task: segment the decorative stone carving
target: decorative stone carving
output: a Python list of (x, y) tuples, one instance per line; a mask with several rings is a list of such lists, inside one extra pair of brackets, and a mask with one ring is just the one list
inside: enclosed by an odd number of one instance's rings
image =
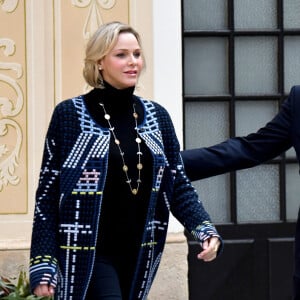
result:
[(72, 3), (73, 5), (81, 8), (86, 7), (92, 3), (92, 4), (96, 4), (98, 3), (102, 8), (106, 9), (110, 9), (115, 5), (116, 1), (117, 0), (72, 0)]
[(3, 11), (4, 10), (6, 12), (10, 13), (14, 11), (18, 5), (19, 0), (0, 0), (0, 5)]
[[(7, 184), (16, 185), (20, 182), (20, 178), (14, 174), (17, 167), (22, 143), (22, 132), (20, 124), (12, 118), (18, 115), (22, 110), (24, 102), (24, 98), (22, 90), (16, 79), (21, 79), (23, 73), (21, 64), (15, 63), (9, 63), (0, 61), (0, 83), (4, 84), (12, 90), (16, 96), (15, 102), (8, 97), (4, 97), (0, 94), (0, 192)], [(5, 56), (10, 56), (14, 54), (15, 50), (15, 42), (9, 39), (0, 39), (0, 48)], [(1, 143), (1, 137), (4, 137), (10, 135), (14, 137), (13, 142), (11, 137), (9, 145)], [(8, 74), (15, 73), (17, 77), (13, 78), (12, 76), (6, 75), (1, 71), (10, 71)], [(14, 134), (10, 133), (14, 130)], [(9, 2), (15, 2), (14, 0)]]
[(89, 39), (90, 37), (103, 22), (99, 8), (99, 6), (104, 9), (109, 9), (113, 8), (116, 3), (116, 0), (72, 0), (72, 4), (77, 7), (82, 8), (89, 6), (90, 6), (88, 14), (86, 21), (84, 25), (83, 32), (84, 39)]

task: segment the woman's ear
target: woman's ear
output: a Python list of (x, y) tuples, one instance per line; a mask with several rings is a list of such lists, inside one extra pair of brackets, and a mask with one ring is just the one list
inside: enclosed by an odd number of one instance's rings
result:
[(102, 69), (102, 62), (100, 59), (97, 63), (99, 71), (102, 71), (103, 67)]

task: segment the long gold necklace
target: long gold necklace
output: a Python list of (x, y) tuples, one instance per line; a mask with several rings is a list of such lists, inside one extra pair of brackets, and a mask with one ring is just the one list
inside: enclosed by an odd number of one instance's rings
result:
[(122, 169), (124, 172), (126, 178), (126, 182), (128, 185), (132, 194), (135, 195), (138, 193), (141, 182), (141, 171), (143, 167), (141, 160), (142, 153), (141, 150), (141, 139), (138, 135), (137, 128), (137, 123), (138, 115), (136, 112), (135, 108), (135, 104), (133, 104), (133, 115), (135, 123), (135, 127), (136, 135), (135, 141), (137, 144), (137, 150), (138, 164), (137, 162), (138, 177), (136, 181), (136, 188), (133, 188), (131, 179), (129, 176), (128, 171), (128, 167), (125, 161), (124, 155), (125, 155), (124, 151), (122, 151), (120, 144), (120, 140), (117, 138), (115, 133), (114, 128), (111, 124), (110, 119), (111, 117), (107, 112), (103, 103), (99, 103), (102, 108), (104, 112), (104, 117), (107, 121), (110, 130), (113, 136), (114, 140), (114, 142), (117, 146), (122, 160)]

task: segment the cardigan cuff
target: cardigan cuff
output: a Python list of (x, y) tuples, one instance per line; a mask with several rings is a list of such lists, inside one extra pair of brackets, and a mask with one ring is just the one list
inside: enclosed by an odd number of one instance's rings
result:
[(216, 229), (212, 223), (208, 221), (204, 221), (201, 225), (198, 225), (195, 229), (191, 231), (192, 236), (198, 241), (199, 241), (201, 246), (202, 246), (204, 241), (212, 237), (216, 237), (220, 240), (220, 244), (221, 243), (217, 253), (218, 256), (223, 250), (223, 241), (221, 237), (218, 233)]
[(55, 258), (48, 256), (38, 256), (34, 258), (31, 258), (30, 265), (30, 271), (29, 269), (30, 276), (30, 285), (32, 292), (38, 285), (45, 284), (51, 286), (56, 287), (57, 283), (57, 261)]

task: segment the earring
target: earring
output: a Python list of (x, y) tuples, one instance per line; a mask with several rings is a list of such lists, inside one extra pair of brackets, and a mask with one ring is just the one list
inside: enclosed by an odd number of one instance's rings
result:
[(105, 87), (104, 84), (103, 79), (100, 73), (99, 72), (98, 80), (97, 81), (99, 89), (100, 88), (104, 88)]
[(102, 68), (99, 64), (99, 71), (103, 70), (102, 69)]

